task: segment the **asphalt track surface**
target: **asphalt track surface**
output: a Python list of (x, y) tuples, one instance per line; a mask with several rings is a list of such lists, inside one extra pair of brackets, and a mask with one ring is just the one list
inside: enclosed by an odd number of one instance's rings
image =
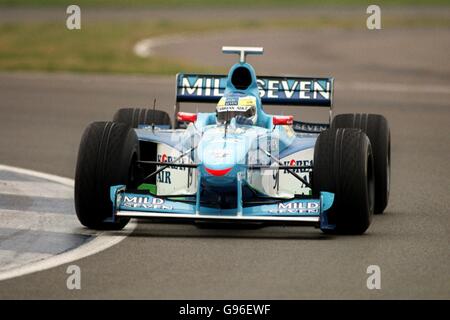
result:
[[(376, 216), (367, 233), (361, 236), (327, 236), (315, 229), (296, 227), (272, 227), (255, 230), (229, 229), (201, 229), (188, 225), (161, 225), (140, 221), (135, 231), (122, 242), (95, 255), (76, 261), (82, 272), (82, 289), (70, 291), (66, 288), (67, 264), (48, 270), (0, 282), (0, 299), (21, 298), (103, 298), (197, 299), (276, 298), (297, 299), (311, 298), (414, 299), (450, 299), (449, 252), (450, 118), (450, 65), (447, 60), (450, 49), (450, 29), (378, 30), (324, 30), (315, 32), (283, 31), (257, 32), (251, 35), (228, 34), (212, 35), (195, 41), (195, 45), (187, 47), (180, 43), (157, 49), (170, 57), (182, 55), (187, 59), (227, 67), (234, 59), (220, 55), (220, 45), (256, 44), (265, 46), (265, 56), (250, 58), (259, 74), (299, 74), (309, 76), (330, 75), (336, 77), (335, 96), (336, 113), (357, 112), (382, 113), (390, 121), (392, 136), (392, 179), (390, 203), (384, 215)], [(143, 77), (2, 73), (0, 77), (0, 159), (3, 164), (18, 166), (73, 178), (78, 144), (84, 127), (91, 121), (109, 119), (118, 107), (150, 105), (155, 96), (162, 109), (171, 111), (174, 100), (174, 77)], [(291, 114), (300, 119), (310, 119), (318, 114), (306, 108), (286, 108), (268, 107), (266, 112)], [(378, 265), (381, 269), (381, 290), (368, 290), (366, 286), (368, 265)]]

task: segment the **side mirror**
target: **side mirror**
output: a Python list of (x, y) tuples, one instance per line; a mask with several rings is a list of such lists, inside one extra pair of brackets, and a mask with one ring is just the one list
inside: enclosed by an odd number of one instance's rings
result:
[(293, 123), (293, 116), (291, 115), (287, 116), (273, 116), (272, 121), (274, 126), (281, 125), (292, 125)]
[(178, 121), (189, 122), (195, 122), (197, 119), (197, 114), (193, 113), (179, 112), (177, 114), (177, 119)]

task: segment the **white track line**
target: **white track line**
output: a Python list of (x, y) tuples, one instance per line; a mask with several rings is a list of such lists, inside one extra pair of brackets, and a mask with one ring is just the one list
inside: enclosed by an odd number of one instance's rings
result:
[(27, 175), (44, 179), (62, 184), (70, 187), (74, 187), (74, 180), (72, 179), (67, 178), (55, 175), (45, 173), (32, 170), (15, 167), (6, 165), (1, 165), (0, 163), (0, 170), (10, 171), (16, 173)]
[(26, 195), (30, 197), (43, 197), (57, 199), (69, 199), (73, 198), (73, 187), (67, 187), (65, 186), (59, 190), (55, 190), (54, 185), (55, 187), (55, 182), (46, 182), (24, 181), (14, 181), (0, 180), (0, 195)]
[[(117, 244), (126, 238), (135, 228), (137, 224), (132, 220), (125, 229), (116, 235), (106, 232), (99, 232), (95, 238), (83, 245), (67, 252), (50, 257), (46, 259), (8, 270), (4, 271), (0, 273), (0, 281), (17, 277), (41, 271), (61, 265), (92, 255), (109, 248)], [(0, 165), (0, 170), (5, 170), (21, 174), (25, 174), (55, 182), (72, 187), (74, 186), (74, 180), (58, 176), (21, 168), (3, 165)]]

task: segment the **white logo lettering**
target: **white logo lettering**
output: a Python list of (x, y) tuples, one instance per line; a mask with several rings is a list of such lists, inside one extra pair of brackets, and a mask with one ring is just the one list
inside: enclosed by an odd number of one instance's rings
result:
[(268, 90), (267, 94), (268, 98), (278, 98), (278, 95), (274, 94), (274, 90), (275, 92), (277, 91), (279, 86), (279, 82), (278, 81), (270, 80), (268, 82)]
[(202, 90), (203, 80), (202, 78), (198, 78), (195, 82), (193, 86), (190, 85), (189, 80), (188, 78), (183, 78), (182, 85), (182, 95), (186, 94), (185, 93), (186, 90), (188, 94), (192, 94), (197, 93), (198, 96), (202, 95)]
[(265, 82), (263, 80), (259, 79), (257, 79), (257, 84), (259, 91), (260, 98), (264, 97), (265, 95), (265, 89), (264, 91)]
[(282, 85), (283, 89), (285, 92), (287, 98), (291, 98), (295, 92), (295, 89), (298, 84), (298, 81), (294, 81), (292, 88), (289, 88), (289, 86), (288, 81), (282, 81)]
[(330, 90), (329, 85), (330, 87), (330, 82), (327, 82), (327, 87), (326, 89), (321, 86), (319, 82), (314, 82), (313, 87), (314, 85), (314, 91), (313, 98), (316, 99), (317, 97), (317, 93), (319, 93), (322, 97), (326, 99), (330, 99)]
[(311, 82), (309, 81), (301, 81), (300, 84), (300, 91), (299, 98), (302, 99), (309, 99), (312, 97), (309, 95), (311, 88)]

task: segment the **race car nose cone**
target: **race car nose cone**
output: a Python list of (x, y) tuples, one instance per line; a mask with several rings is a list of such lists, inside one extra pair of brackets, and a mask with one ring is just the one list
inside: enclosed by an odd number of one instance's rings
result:
[(231, 171), (232, 167), (223, 169), (218, 169), (218, 170), (205, 167), (205, 170), (210, 174), (214, 176), (223, 176), (227, 174), (227, 173)]

